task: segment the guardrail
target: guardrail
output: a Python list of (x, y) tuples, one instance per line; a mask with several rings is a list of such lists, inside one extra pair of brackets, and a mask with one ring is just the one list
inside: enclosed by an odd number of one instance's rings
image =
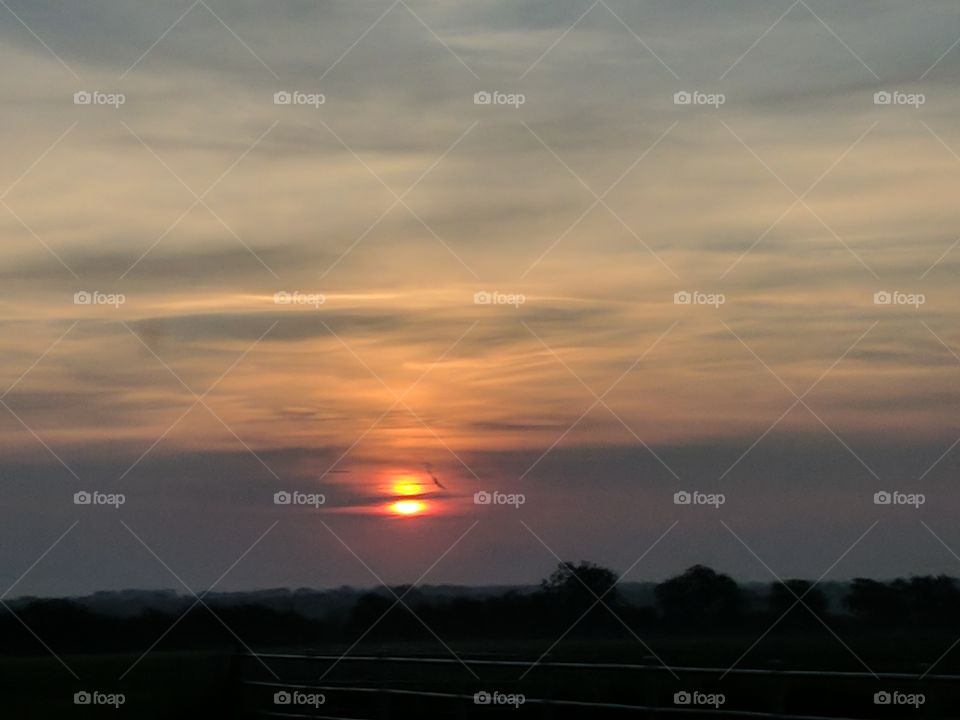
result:
[[(791, 714), (783, 711), (787, 682), (792, 679), (801, 679), (866, 683), (895, 681), (919, 684), (953, 683), (960, 694), (960, 675), (893, 672), (870, 673), (866, 672), (802, 670), (752, 668), (666, 667), (662, 665), (607, 662), (576, 662), (547, 660), (536, 664), (537, 669), (594, 673), (637, 673), (642, 676), (670, 674), (689, 677), (763, 677), (776, 682), (779, 709), (772, 711), (718, 707), (679, 706), (648, 702), (640, 704), (579, 700), (562, 697), (526, 697), (523, 706), (526, 711), (537, 708), (541, 717), (551, 717), (578, 708), (591, 710), (591, 716), (626, 713), (634, 717), (658, 718), (695, 717), (728, 718), (778, 718), (782, 720), (860, 720), (874, 716), (862, 714), (859, 718), (820, 714)], [(441, 702), (454, 717), (468, 717), (475, 704), (475, 695), (462, 692), (447, 692), (421, 688), (390, 687), (383, 683), (308, 683), (244, 678), (244, 665), (253, 659), (299, 664), (368, 664), (380, 669), (388, 665), (409, 666), (463, 666), (479, 668), (529, 668), (534, 662), (513, 659), (416, 657), (390, 655), (362, 655), (352, 656), (281, 653), (243, 653), (237, 657), (235, 671), (237, 681), (241, 686), (271, 691), (295, 690), (317, 693), (334, 693), (340, 699), (363, 696), (376, 699), (373, 715), (321, 715), (322, 708), (314, 708), (314, 714), (276, 706), (270, 708), (246, 707), (247, 712), (261, 717), (324, 718), (331, 720), (352, 720), (402, 718), (407, 716), (398, 710), (395, 715), (391, 698), (411, 698)], [(924, 707), (918, 712), (912, 707), (900, 710), (917, 717), (957, 718), (958, 714), (938, 714), (930, 707)], [(355, 703), (358, 712), (364, 703)], [(880, 713), (882, 705), (874, 709)], [(348, 701), (339, 704), (354, 705)]]

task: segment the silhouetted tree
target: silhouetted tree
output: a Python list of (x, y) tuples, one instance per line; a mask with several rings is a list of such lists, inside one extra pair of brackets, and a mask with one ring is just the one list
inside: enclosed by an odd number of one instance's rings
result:
[(590, 562), (581, 562), (577, 564), (568, 561), (560, 563), (550, 576), (541, 582), (542, 591), (578, 605), (586, 604), (591, 605), (595, 602), (597, 597), (603, 597), (603, 602), (609, 605), (619, 604), (620, 600), (619, 594), (615, 587), (619, 578), (613, 571)]
[(827, 599), (824, 593), (810, 581), (799, 579), (790, 579), (785, 581), (771, 583), (766, 600), (766, 608), (769, 615), (778, 622), (778, 627), (782, 629), (804, 629), (818, 624), (814, 616), (824, 619), (827, 615)]
[(817, 615), (823, 617), (827, 612), (827, 599), (825, 595), (819, 588), (813, 587), (813, 583), (807, 580), (799, 579), (790, 579), (783, 582), (778, 581), (771, 584), (767, 600), (767, 609), (773, 615), (779, 617), (797, 603), (793, 612), (809, 615), (809, 611), (802, 608), (797, 602), (797, 598), (802, 598), (802, 602)]
[(957, 611), (960, 607), (960, 593), (954, 579), (944, 575), (934, 576), (911, 577), (909, 581), (898, 580), (893, 583), (903, 597), (908, 610), (907, 621), (912, 625), (932, 625), (955, 624)]
[[(549, 577), (541, 582), (541, 590), (536, 596), (543, 610), (543, 617), (547, 624), (556, 627), (567, 626), (576, 619), (576, 633), (595, 635), (622, 632), (622, 599), (616, 587), (618, 577), (613, 571), (590, 562), (561, 562)], [(610, 611), (616, 612), (616, 618)]]
[(659, 584), (654, 591), (657, 606), (667, 624), (706, 628), (722, 628), (736, 623), (742, 615), (744, 603), (741, 591), (736, 582), (730, 577), (699, 564), (691, 567), (682, 574)]
[(861, 578), (854, 579), (844, 600), (846, 607), (858, 622), (869, 625), (941, 627), (957, 623), (956, 612), (960, 605), (960, 593), (955, 580), (944, 575), (936, 576), (916, 576), (909, 579), (897, 579), (888, 583)]
[(886, 583), (865, 578), (855, 578), (851, 583), (849, 592), (844, 599), (844, 605), (856, 620), (867, 624), (878, 625), (887, 625), (900, 624), (906, 616), (906, 604), (902, 591), (892, 583)]

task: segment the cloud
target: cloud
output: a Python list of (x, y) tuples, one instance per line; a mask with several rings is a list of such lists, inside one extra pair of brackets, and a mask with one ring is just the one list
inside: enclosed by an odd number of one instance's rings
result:
[[(255, 535), (273, 520), (260, 503), (276, 482), (255, 452), (286, 481), (310, 484), (342, 455), (359, 472), (331, 481), (330, 496), (351, 509), (379, 503), (381, 474), (431, 462), (458, 493), (438, 525), (452, 531), (472, 508), (459, 506), (479, 477), (493, 485), (529, 487), (535, 519), (565, 538), (571, 525), (585, 526), (582, 554), (628, 567), (634, 541), (673, 509), (663, 494), (677, 482), (641, 441), (686, 479), (710, 483), (783, 414), (798, 394), (827, 372), (807, 400), (823, 422), (798, 405), (730, 477), (757, 493), (735, 516), (798, 574), (818, 575), (830, 562), (817, 547), (795, 561), (785, 550), (806, 541), (800, 517), (824, 517), (824, 538), (841, 546), (873, 510), (855, 504), (873, 479), (832, 433), (892, 479), (915, 479), (960, 433), (954, 416), (957, 331), (956, 247), (957, 97), (949, 83), (958, 68), (951, 1), (933, 0), (918, 8), (891, 1), (798, 5), (764, 37), (785, 8), (757, 0), (599, 4), (567, 34), (590, 4), (541, 0), (399, 4), (360, 40), (387, 5), (290, 1), (271, 7), (214, 0), (196, 6), (151, 49), (191, 2), (137, 8), (114, 0), (52, 6), (15, 0), (9, 6), (68, 65), (67, 69), (15, 19), (0, 24), (0, 62), (18, 69), (0, 79), (7, 106), (0, 129), (10, 141), (0, 186), (0, 391), (29, 429), (0, 407), (1, 473), (17, 491), (6, 516), (15, 534), (30, 532), (48, 493), (74, 480), (52, 453), (86, 477), (111, 482), (148, 449), (130, 482), (145, 524), (184, 518), (221, 554), (231, 556), (237, 528)], [(552, 560), (498, 519), (484, 537), (501, 569), (477, 556), (450, 577), (534, 579)], [(651, 573), (674, 571), (706, 547), (731, 569), (749, 575), (750, 563), (698, 526), (694, 539), (670, 552)], [(417, 554), (436, 545), (427, 532), (384, 561), (407, 580)], [(875, 106), (871, 94), (882, 87), (927, 94), (923, 108)], [(119, 109), (72, 104), (77, 89), (124, 92), (128, 101)], [(876, 306), (872, 295), (881, 290), (925, 293), (923, 309)], [(725, 93), (721, 108), (676, 106), (678, 90)], [(278, 89), (324, 93), (319, 107), (274, 105)], [(120, 308), (74, 305), (80, 290), (126, 294)], [(523, 93), (518, 107), (474, 105), (475, 91)], [(724, 294), (723, 307), (675, 305), (677, 291)], [(278, 306), (277, 291), (323, 294), (320, 307)], [(286, 582), (278, 549), (249, 582)], [(55, 536), (74, 507), (61, 495), (42, 532)], [(300, 548), (316, 542), (317, 524), (299, 516), (290, 532)], [(523, 295), (518, 306), (475, 304), (477, 291)], [(354, 578), (347, 559), (331, 561), (329, 577)], [(601, 528), (584, 521), (584, 507), (606, 520)], [(518, 480), (544, 450), (553, 447), (536, 471)], [(188, 557), (196, 540), (169, 540)], [(91, 541), (109, 543), (110, 531), (98, 526)], [(370, 542), (363, 552), (380, 553), (394, 543)], [(880, 567), (879, 548), (861, 567)], [(290, 573), (326, 573), (303, 564)], [(107, 571), (84, 566), (107, 584)]]

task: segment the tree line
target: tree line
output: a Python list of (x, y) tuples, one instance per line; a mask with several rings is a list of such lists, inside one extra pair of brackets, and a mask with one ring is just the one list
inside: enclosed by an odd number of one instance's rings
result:
[[(430, 637), (425, 625), (444, 638), (525, 638), (554, 637), (567, 630), (572, 637), (624, 637), (626, 626), (638, 633), (707, 635), (762, 630), (774, 624), (774, 633), (802, 633), (824, 623), (849, 629), (905, 631), (960, 629), (960, 592), (956, 579), (943, 575), (881, 581), (859, 577), (848, 583), (838, 608), (816, 584), (802, 578), (770, 583), (764, 592), (748, 591), (729, 576), (698, 564), (654, 587), (652, 604), (631, 603), (620, 589), (616, 572), (589, 562), (563, 562), (533, 591), (512, 590), (494, 595), (437, 597), (406, 585), (362, 593), (351, 607), (316, 618), (255, 604), (221, 604), (209, 599), (186, 612), (162, 643), (164, 649), (232, 646), (237, 642), (225, 625), (252, 647), (287, 645), (306, 646), (352, 641), (364, 634), (367, 642)], [(94, 612), (74, 600), (38, 598), (0, 616), (0, 654), (44, 653), (34, 633), (58, 652), (116, 651), (149, 647), (181, 614), (151, 610), (127, 618)]]

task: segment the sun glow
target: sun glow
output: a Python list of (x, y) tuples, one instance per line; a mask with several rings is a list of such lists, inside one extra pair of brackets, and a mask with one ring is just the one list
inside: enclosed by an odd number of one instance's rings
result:
[(407, 496), (416, 495), (422, 491), (422, 487), (417, 478), (411, 475), (402, 475), (395, 477), (392, 483), (392, 489), (395, 494)]
[(393, 513), (404, 516), (410, 516), (420, 514), (427, 508), (426, 503), (418, 500), (398, 500), (390, 505), (390, 509)]

